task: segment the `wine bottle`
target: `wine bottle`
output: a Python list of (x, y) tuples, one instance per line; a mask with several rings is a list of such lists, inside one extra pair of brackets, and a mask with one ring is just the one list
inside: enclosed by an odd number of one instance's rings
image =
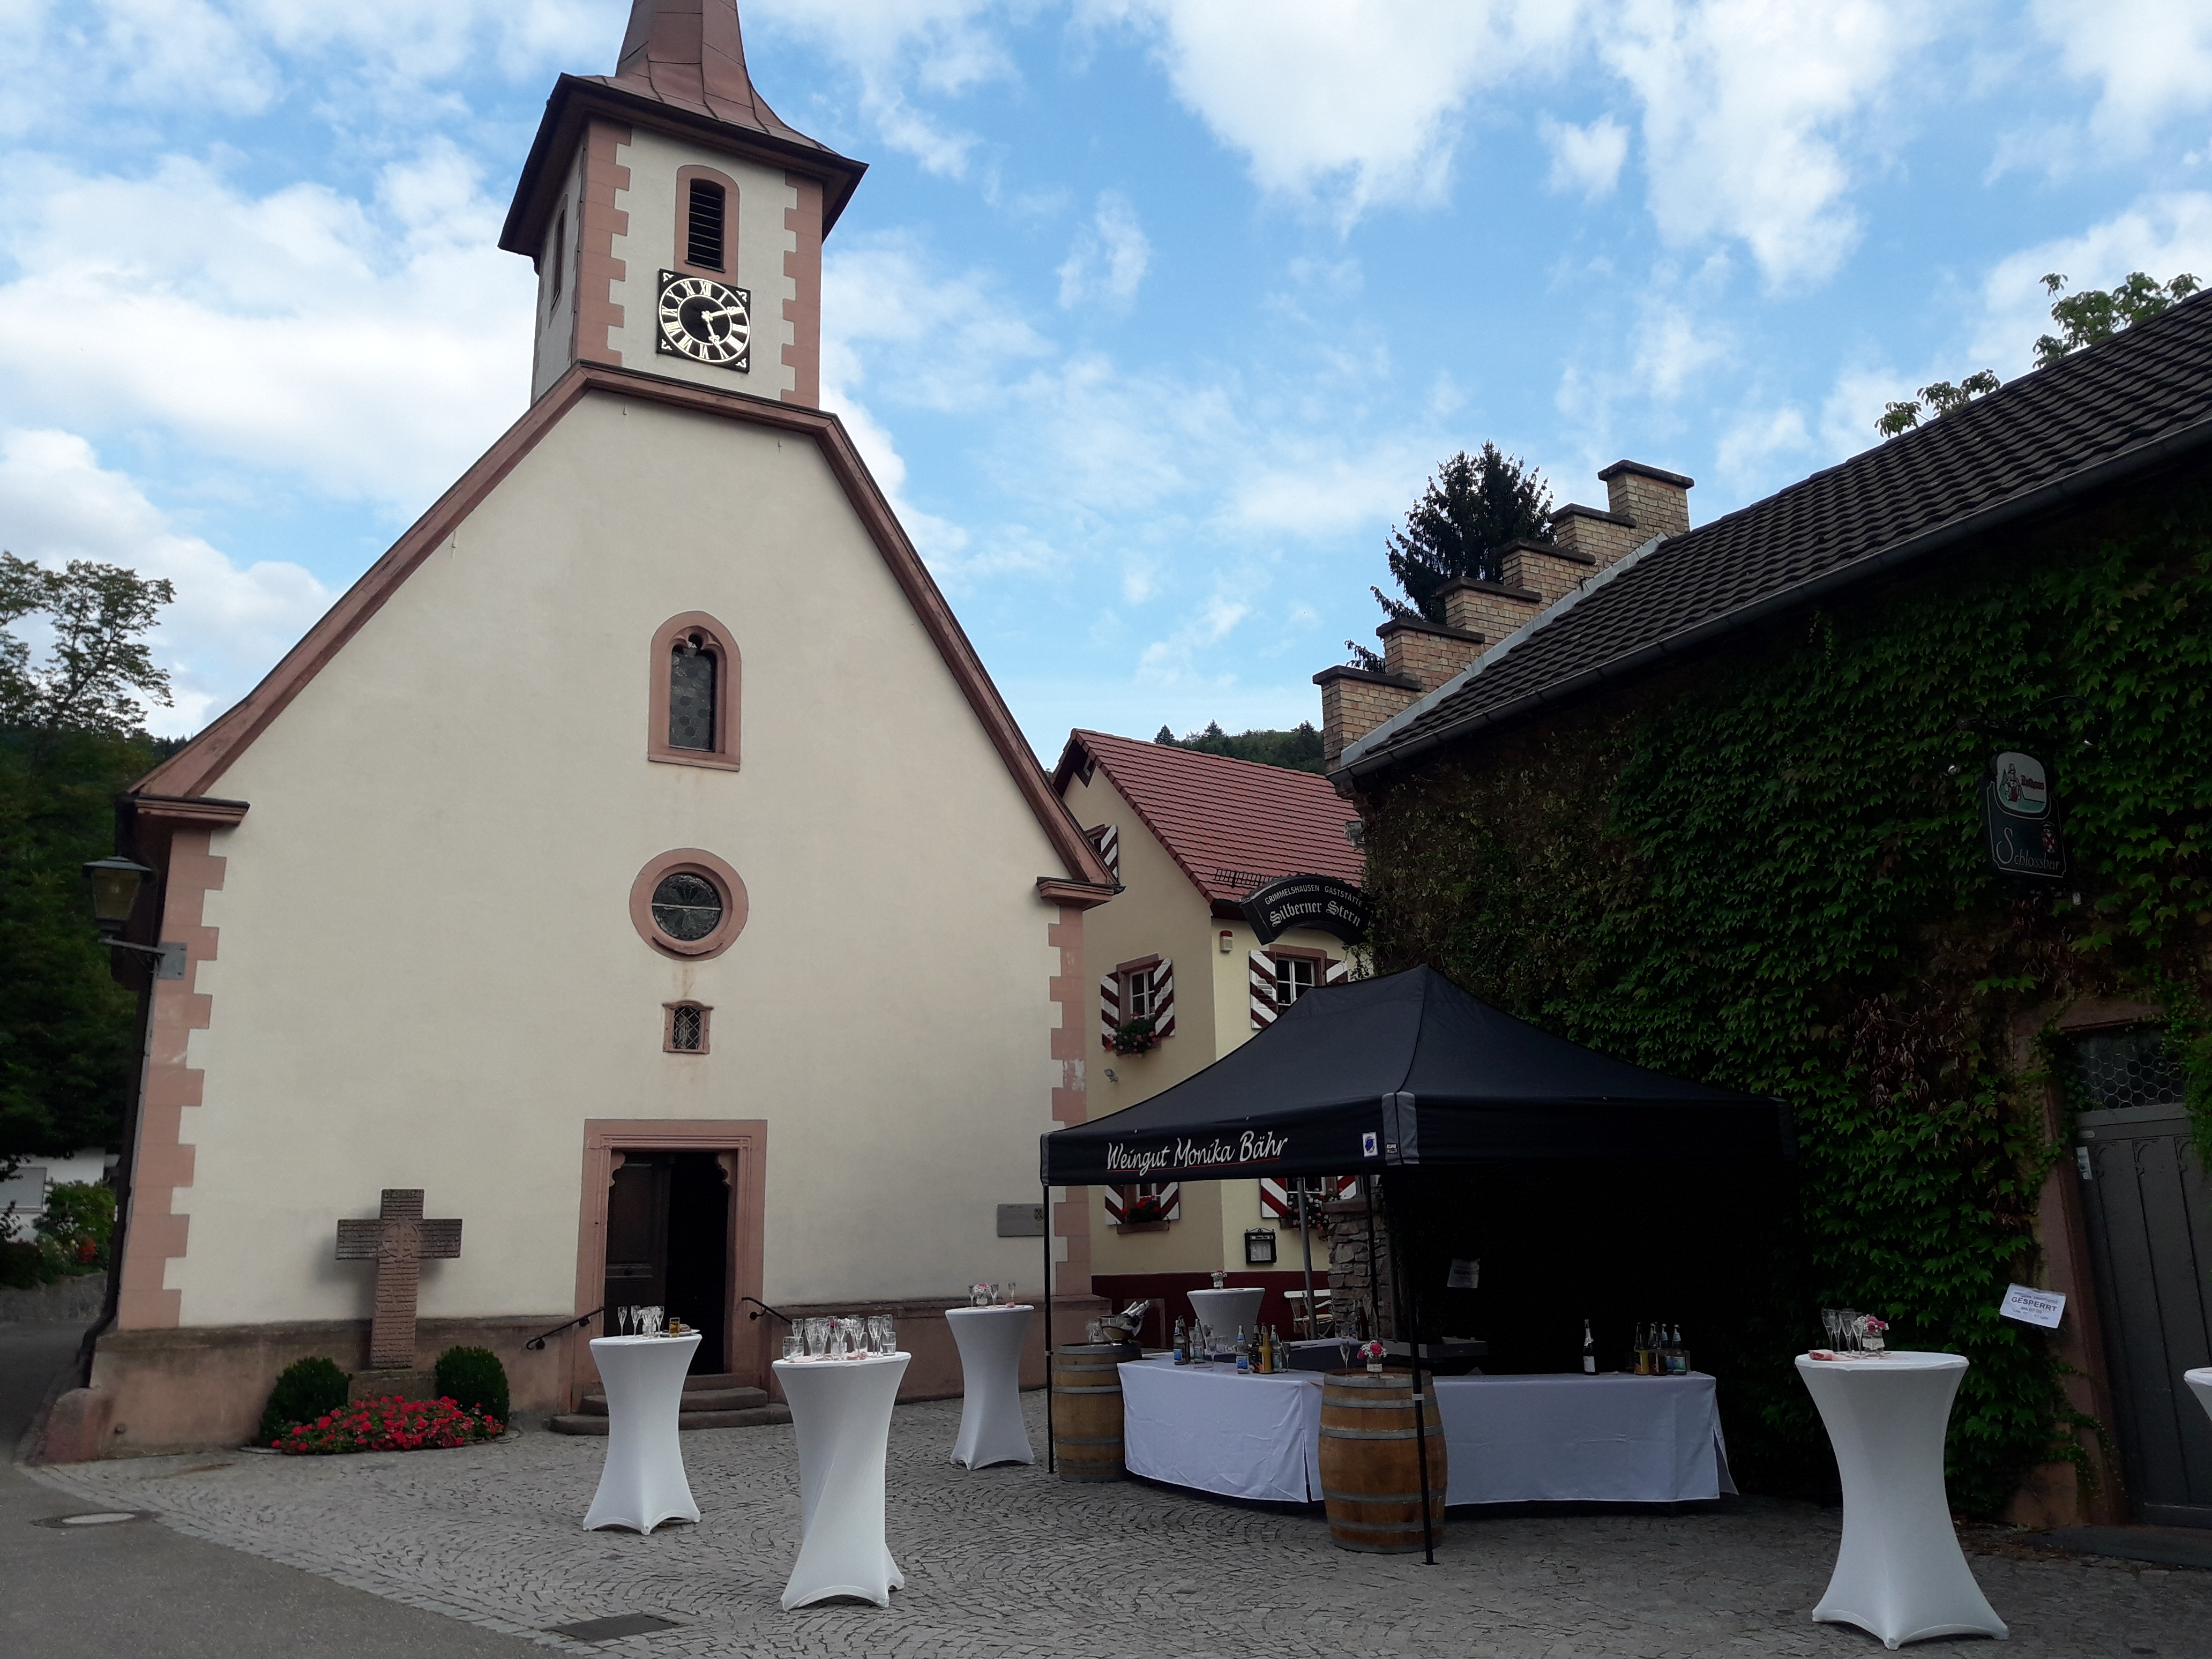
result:
[(1582, 1369), (1585, 1375), (1595, 1375), (1597, 1370), (1595, 1341), (1589, 1321), (1586, 1317), (1584, 1334), (1582, 1349)]
[(1237, 1329), (1234, 1350), (1237, 1373), (1248, 1376), (1252, 1370), (1251, 1357), (1244, 1328), (1240, 1324)]
[(1634, 1373), (1638, 1376), (1650, 1376), (1650, 1347), (1647, 1327), (1640, 1322), (1637, 1328)]
[(1686, 1352), (1683, 1344), (1679, 1324), (1670, 1328), (1669, 1349), (1669, 1375), (1686, 1375), (1688, 1367)]

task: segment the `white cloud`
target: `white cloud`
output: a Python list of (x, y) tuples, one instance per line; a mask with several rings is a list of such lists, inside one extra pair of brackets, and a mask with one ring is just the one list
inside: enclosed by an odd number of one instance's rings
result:
[(1168, 638), (1148, 644), (1139, 654), (1138, 673), (1139, 683), (1164, 688), (1196, 684), (1218, 685), (1233, 684), (1237, 676), (1232, 672), (1209, 672), (1200, 664), (1200, 653), (1222, 642), (1251, 611), (1250, 604), (1216, 591), (1189, 612), (1183, 622)]
[(177, 597), (152, 636), (156, 660), (172, 673), (174, 707), (149, 710), (149, 729), (160, 733), (192, 732), (246, 692), (330, 605), (334, 595), (300, 565), (265, 561), (241, 569), (204, 538), (179, 532), (126, 475), (100, 467), (90, 443), (67, 431), (14, 429), (0, 434), (0, 525), (9, 550), (49, 566), (79, 558), (125, 566), (173, 582)]
[(1681, 306), (1653, 300), (1642, 307), (1632, 362), (1634, 377), (1643, 391), (1654, 398), (1668, 401), (1680, 396), (1690, 380), (1699, 371), (1725, 358), (1729, 349), (1726, 334), (1717, 325), (1704, 325)]
[(1613, 191), (1627, 151), (1627, 131), (1609, 115), (1582, 126), (1559, 123), (1547, 117), (1540, 118), (1537, 130), (1553, 157), (1547, 183), (1553, 191), (1579, 194), (1595, 201)]
[(1082, 14), (1093, 23), (1120, 21), (1158, 32), (1159, 53), (1178, 98), (1203, 118), (1224, 143), (1246, 155), (1257, 184), (1270, 192), (1328, 200), (1346, 223), (1376, 203), (1434, 203), (1442, 198), (1459, 134), (1460, 111), (1473, 93), (1516, 76), (1532, 64), (1559, 62), (1574, 33), (1580, 9), (1576, 0), (1089, 0)]
[(2109, 146), (2128, 153), (2141, 150), (2166, 120), (2212, 106), (2212, 11), (2199, 0), (2035, 0), (2031, 11), (2037, 31), (2057, 48), (2063, 65), (2071, 76), (2100, 83), (2102, 94), (2090, 120), (2091, 130)]
[(1679, 246), (1717, 235), (1743, 240), (1771, 284), (1818, 281), (1831, 274), (1857, 240), (1861, 223), (1846, 199), (1854, 180), (1850, 151), (1926, 23), (1899, 0), (1837, 0), (1813, 7), (1784, 0), (1623, 0), (1618, 22), (1603, 32), (1602, 56), (1640, 98), (1651, 207), (1663, 237)]
[(1149, 265), (1152, 247), (1127, 198), (1117, 191), (1101, 192), (1091, 223), (1079, 229), (1066, 260), (1059, 268), (1060, 307), (1069, 308), (1100, 301), (1114, 309), (1125, 308), (1133, 299)]
[(1006, 10), (1019, 15), (1036, 9), (1030, 4), (1000, 5), (1000, 0), (875, 0), (868, 5), (826, 5), (820, 0), (747, 0), (742, 9), (746, 22), (805, 41), (845, 67), (859, 82), (860, 109), (886, 143), (915, 158), (929, 172), (951, 178), (963, 177), (979, 141), (974, 133), (945, 124), (909, 100), (908, 86), (940, 97), (957, 97), (992, 82), (1018, 78), (1012, 59), (988, 26), (993, 14)]
[(18, 167), (0, 194), (1, 241), (17, 273), (0, 291), (0, 418), (53, 420), (93, 432), (156, 426), (200, 453), (301, 475), (329, 493), (408, 509), (424, 505), (494, 439), (526, 402), (533, 280), (527, 262), (495, 250), (500, 207), (481, 191), (474, 167), (440, 143), (382, 170), (371, 204), (307, 183), (256, 198), (239, 191), (205, 164), (169, 156), (143, 178), (85, 177), (42, 166)]

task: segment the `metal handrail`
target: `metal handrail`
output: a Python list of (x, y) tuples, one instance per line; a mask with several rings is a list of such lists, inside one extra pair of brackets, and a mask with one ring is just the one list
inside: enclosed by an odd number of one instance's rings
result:
[(563, 1333), (572, 1328), (587, 1324), (589, 1321), (605, 1313), (606, 1308), (603, 1305), (554, 1328), (524, 1344), (526, 1350), (542, 1351), (551, 1336)]
[(750, 1303), (758, 1310), (748, 1314), (749, 1322), (757, 1322), (763, 1312), (782, 1321), (788, 1325), (795, 1322), (790, 1316), (749, 1296), (740, 1295), (739, 1303)]

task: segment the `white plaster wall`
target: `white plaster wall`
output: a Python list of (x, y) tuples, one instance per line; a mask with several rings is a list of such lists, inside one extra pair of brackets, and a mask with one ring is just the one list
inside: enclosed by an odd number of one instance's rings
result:
[[(213, 837), (227, 878), (207, 900), (220, 955), (197, 970), (214, 1023), (191, 1040), (205, 1103), (183, 1115), (195, 1176), (174, 1202), (190, 1218), (188, 1254), (168, 1267), (186, 1325), (365, 1315), (369, 1269), (331, 1261), (337, 1218), (374, 1214), (383, 1187), (423, 1187), (430, 1214), (464, 1218), (464, 1255), (426, 1267), (422, 1312), (453, 1316), (565, 1310), (575, 1294), (583, 1121), (626, 1117), (767, 1120), (765, 1294), (769, 1301), (939, 1294), (977, 1279), (1036, 1280), (1036, 1242), (994, 1237), (994, 1204), (1035, 1200), (1038, 1134), (1050, 1127), (1050, 908), (1031, 884), (1062, 866), (811, 442), (599, 392), (572, 410), (220, 780), (217, 793), (252, 803), (243, 824)], [(650, 635), (668, 616), (696, 608), (731, 627), (744, 659), (742, 772), (651, 763), (645, 759)], [(629, 890), (649, 858), (690, 845), (726, 858), (749, 886), (749, 925), (723, 957), (687, 965), (649, 949), (631, 926)], [(661, 1053), (661, 1004), (693, 995), (714, 1006), (710, 1055)]]
[[(1091, 1068), (1087, 1094), (1091, 1120), (1139, 1103), (1207, 1066), (1251, 1036), (1248, 959), (1257, 941), (1249, 924), (1214, 918), (1208, 902), (1101, 767), (1088, 785), (1073, 775), (1061, 795), (1085, 830), (1111, 822), (1119, 830), (1123, 892), (1086, 917), (1085, 944), (1091, 1043), (1098, 1057)], [(1256, 1179), (1183, 1182), (1180, 1218), (1165, 1231), (1119, 1235), (1106, 1218), (1103, 1189), (1094, 1194), (1092, 1272), (1103, 1274), (1243, 1269), (1244, 1231), (1263, 1226)], [(1099, 1048), (1097, 987), (1117, 964), (1156, 953), (1175, 961), (1176, 1034), (1144, 1056), (1115, 1056)], [(1299, 928), (1283, 934), (1278, 944), (1342, 956), (1346, 950), (1334, 937)], [(1278, 1269), (1302, 1266), (1297, 1229), (1279, 1229)], [(1316, 1234), (1316, 1268), (1327, 1266), (1327, 1244)], [(1220, 953), (1219, 933), (1231, 932), (1231, 952)]]
[[(797, 205), (798, 193), (781, 172), (660, 133), (638, 129), (631, 143), (617, 147), (617, 160), (629, 169), (630, 187), (615, 193), (615, 205), (629, 214), (629, 232), (613, 237), (613, 258), (624, 262), (625, 277), (611, 284), (611, 301), (623, 308), (623, 324), (610, 332), (624, 365), (723, 390), (732, 390), (774, 399), (796, 386), (795, 371), (783, 362), (782, 347), (795, 341), (794, 325), (784, 319), (783, 301), (797, 297), (797, 283), (785, 274), (784, 254), (796, 248), (796, 234), (785, 228), (785, 211)], [(678, 220), (677, 178), (679, 168), (694, 165), (712, 167), (730, 176), (738, 185), (737, 269), (731, 281), (750, 294), (751, 350), (749, 373), (703, 364), (654, 349), (659, 271), (674, 267)]]
[[(574, 360), (574, 328), (578, 295), (580, 185), (582, 160), (580, 153), (572, 158), (538, 259), (537, 325), (534, 344), (532, 398), (533, 402), (556, 380)], [(552, 278), (556, 260), (562, 267), (561, 292), (556, 301), (552, 295)], [(564, 223), (562, 208), (567, 209), (561, 247), (555, 245), (556, 230)]]

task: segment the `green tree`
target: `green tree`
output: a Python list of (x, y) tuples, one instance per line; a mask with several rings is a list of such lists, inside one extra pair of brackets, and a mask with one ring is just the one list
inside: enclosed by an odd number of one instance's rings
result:
[(1218, 722), (1209, 722), (1206, 727), (1178, 739), (1164, 724), (1155, 737), (1154, 743), (1291, 769), (1318, 773), (1323, 772), (1322, 737), (1317, 729), (1309, 721), (1290, 730), (1250, 729), (1236, 735), (1226, 734)]
[[(1536, 470), (1486, 441), (1475, 456), (1460, 451), (1442, 465), (1398, 529), (1389, 534), (1387, 556), (1390, 572), (1404, 597), (1401, 600), (1370, 587), (1379, 605), (1392, 619), (1445, 621), (1439, 590), (1457, 577), (1497, 581), (1501, 575), (1500, 549), (1515, 539), (1551, 540), (1552, 491)], [(1356, 665), (1370, 668), (1379, 666), (1378, 654), (1349, 640), (1346, 644)]]
[[(116, 1143), (135, 1061), (136, 998), (109, 975), (107, 956), (91, 924), (79, 866), (113, 850), (113, 797), (154, 763), (163, 749), (143, 732), (142, 700), (168, 702), (166, 676), (152, 661), (144, 636), (173, 593), (169, 584), (120, 568), (78, 561), (57, 572), (0, 552), (0, 1161)], [(40, 623), (51, 635), (45, 655), (34, 662), (24, 623)]]
[[(2109, 290), (2087, 290), (2059, 299), (2069, 280), (2063, 273), (2047, 273), (2041, 281), (2054, 301), (2050, 313), (2063, 333), (2039, 337), (2034, 347), (2037, 368), (2046, 368), (2081, 348), (2098, 343), (2198, 291), (2202, 284), (2191, 274), (2181, 273), (2163, 285), (2138, 270)], [(1875, 424), (1882, 438), (1893, 438), (1919, 425), (1923, 415), (1931, 421), (1998, 388), (2000, 383), (1992, 371), (1985, 369), (1965, 378), (1957, 386), (1942, 380), (1921, 388), (1917, 399), (1890, 401)]]

